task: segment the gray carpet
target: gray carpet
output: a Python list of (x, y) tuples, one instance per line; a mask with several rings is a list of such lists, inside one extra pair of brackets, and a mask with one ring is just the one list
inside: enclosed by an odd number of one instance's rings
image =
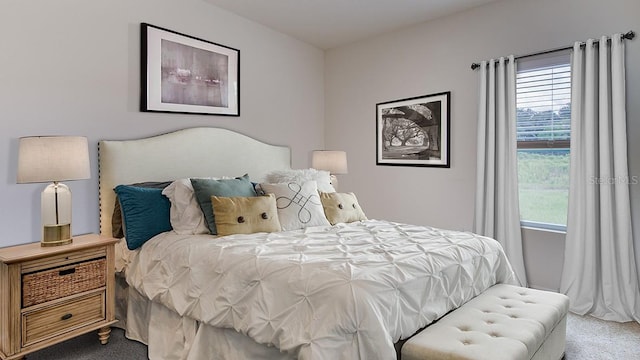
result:
[[(640, 360), (640, 324), (635, 322), (624, 323), (606, 322), (589, 316), (585, 317), (570, 314), (568, 319), (567, 330), (566, 360)], [(140, 343), (126, 339), (122, 330), (118, 329), (113, 329), (109, 344), (104, 346), (99, 343), (96, 333), (87, 334), (27, 356), (28, 360), (137, 360), (147, 359), (147, 351), (146, 346)]]
[(98, 339), (97, 331), (85, 334), (26, 356), (26, 360), (130, 360), (147, 359), (147, 348), (144, 344), (126, 339), (124, 335), (124, 330), (116, 328), (112, 328), (111, 336), (107, 345), (101, 345)]
[(567, 323), (567, 327), (566, 360), (636, 360), (640, 359), (640, 324), (636, 322), (618, 323), (605, 321), (589, 316), (581, 316), (570, 314)]

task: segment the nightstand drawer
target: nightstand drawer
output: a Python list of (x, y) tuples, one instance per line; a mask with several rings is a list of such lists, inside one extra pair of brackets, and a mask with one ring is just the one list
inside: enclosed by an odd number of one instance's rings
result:
[(54, 268), (22, 275), (22, 307), (24, 308), (71, 295), (106, 286), (106, 258), (93, 260)]
[(42, 258), (26, 261), (22, 263), (21, 270), (22, 274), (31, 273), (63, 266), (69, 265), (100, 258), (106, 257), (106, 247), (98, 247), (71, 252), (67, 252)]
[(98, 292), (85, 297), (71, 300), (52, 307), (48, 307), (24, 313), (22, 317), (22, 346), (26, 346), (31, 344), (62, 333), (97, 322), (105, 320), (105, 292)]

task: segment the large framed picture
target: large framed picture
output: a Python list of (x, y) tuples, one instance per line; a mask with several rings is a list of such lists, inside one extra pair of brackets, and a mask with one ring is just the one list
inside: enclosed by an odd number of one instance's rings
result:
[(450, 158), (449, 154), (450, 144), (450, 91), (434, 94), (426, 95), (376, 104), (377, 120), (376, 125), (377, 140), (376, 165), (409, 166), (450, 167)]
[(142, 74), (141, 111), (186, 113), (193, 114), (209, 114), (233, 116), (239, 116), (239, 50), (148, 24), (141, 23), (141, 68)]

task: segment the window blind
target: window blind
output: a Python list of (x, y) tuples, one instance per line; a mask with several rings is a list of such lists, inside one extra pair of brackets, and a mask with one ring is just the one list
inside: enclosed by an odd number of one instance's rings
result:
[(517, 103), (517, 142), (531, 142), (544, 143), (546, 147), (555, 147), (553, 143), (568, 143), (570, 136), (571, 69), (568, 55), (564, 56), (564, 61), (557, 61), (553, 64), (532, 69), (525, 64), (524, 69), (518, 71), (516, 83)]

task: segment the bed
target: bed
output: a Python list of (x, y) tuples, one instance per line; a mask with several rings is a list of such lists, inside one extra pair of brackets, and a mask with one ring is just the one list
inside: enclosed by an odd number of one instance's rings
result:
[[(292, 230), (221, 236), (202, 234), (177, 234), (173, 229), (154, 236), (138, 249), (130, 251), (122, 239), (117, 250), (117, 316), (128, 337), (149, 345), (149, 359), (397, 359), (398, 344), (429, 324), (497, 283), (514, 283), (513, 272), (500, 245), (494, 240), (473, 234), (371, 219), (352, 222), (321, 225)], [(248, 174), (252, 182), (261, 183), (270, 172), (291, 170), (290, 148), (271, 145), (232, 131), (218, 128), (192, 128), (143, 139), (99, 141), (99, 181), (101, 234), (111, 235), (116, 186), (144, 182), (172, 181), (185, 178), (238, 176)]]

